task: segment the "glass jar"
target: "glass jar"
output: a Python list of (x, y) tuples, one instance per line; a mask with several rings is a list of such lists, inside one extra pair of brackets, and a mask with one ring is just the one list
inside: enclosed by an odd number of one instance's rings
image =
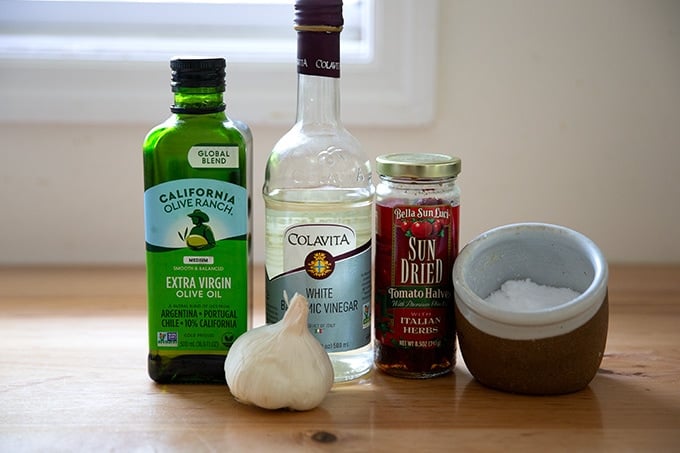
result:
[(385, 154), (377, 158), (377, 170), (380, 180), (376, 190), (376, 238), (374, 319), (375, 335), (375, 364), (378, 369), (392, 375), (410, 378), (429, 378), (450, 372), (455, 364), (455, 321), (452, 279), (452, 269), (459, 245), (459, 215), (460, 193), (456, 180), (461, 168), (460, 158), (439, 154)]

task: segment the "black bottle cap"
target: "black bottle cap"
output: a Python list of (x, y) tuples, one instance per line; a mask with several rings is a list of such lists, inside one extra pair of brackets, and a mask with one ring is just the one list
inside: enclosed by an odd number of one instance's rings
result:
[(175, 92), (178, 88), (185, 87), (191, 88), (210, 87), (221, 88), (224, 92), (226, 60), (222, 58), (178, 57), (171, 60), (170, 65), (172, 72), (172, 88)]
[(295, 5), (295, 23), (299, 26), (322, 26), (343, 27), (343, 21), (342, 10), (343, 4), (342, 0), (296, 0)]

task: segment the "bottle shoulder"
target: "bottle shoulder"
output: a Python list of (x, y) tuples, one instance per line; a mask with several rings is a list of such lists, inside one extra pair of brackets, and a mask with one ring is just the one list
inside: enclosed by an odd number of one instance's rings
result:
[(355, 188), (361, 191), (372, 187), (370, 159), (357, 139), (344, 129), (321, 131), (317, 130), (312, 134), (307, 133), (297, 124), (276, 143), (267, 162), (265, 176), (265, 193), (281, 189), (346, 188)]
[(306, 123), (298, 122), (280, 138), (274, 147), (274, 151), (294, 148), (298, 148), (313, 144), (318, 146), (323, 144), (336, 145), (341, 145), (346, 148), (361, 151), (362, 147), (358, 139), (348, 130), (340, 124), (336, 123), (328, 124), (324, 124)]
[(152, 128), (147, 134), (144, 141), (144, 150), (149, 151), (159, 148), (191, 146), (197, 144), (227, 144), (240, 145), (248, 140), (250, 130), (243, 124), (233, 122), (224, 116), (204, 115), (173, 115), (162, 123)]
[(300, 166), (311, 169), (321, 166), (337, 166), (338, 168), (344, 164), (348, 166), (364, 165), (368, 164), (370, 169), (369, 157), (358, 140), (346, 129), (321, 130), (317, 129), (314, 133), (308, 133), (297, 124), (283, 136), (279, 140), (274, 146), (270, 155), (268, 163), (283, 166)]

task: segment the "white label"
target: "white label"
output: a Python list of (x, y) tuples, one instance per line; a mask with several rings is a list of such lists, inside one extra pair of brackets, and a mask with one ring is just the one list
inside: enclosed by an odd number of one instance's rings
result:
[(320, 250), (329, 253), (333, 258), (356, 249), (356, 235), (353, 229), (345, 225), (329, 224), (300, 224), (289, 227), (284, 233), (284, 272), (305, 266), (310, 252)]
[(214, 264), (214, 256), (183, 256), (183, 264), (209, 265)]
[(191, 147), (188, 153), (188, 161), (192, 168), (239, 168), (239, 150), (237, 146), (208, 146), (202, 145)]

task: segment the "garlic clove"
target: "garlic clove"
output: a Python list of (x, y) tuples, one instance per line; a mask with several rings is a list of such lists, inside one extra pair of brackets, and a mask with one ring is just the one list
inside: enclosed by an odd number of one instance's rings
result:
[(268, 409), (310, 410), (319, 405), (332, 387), (334, 379), (333, 369), (329, 356), (315, 337), (309, 332), (307, 323), (309, 310), (307, 299), (296, 293), (293, 297), (283, 318), (277, 323), (258, 327), (243, 334), (232, 345), (225, 361), (225, 376), (231, 393), (238, 401)]

